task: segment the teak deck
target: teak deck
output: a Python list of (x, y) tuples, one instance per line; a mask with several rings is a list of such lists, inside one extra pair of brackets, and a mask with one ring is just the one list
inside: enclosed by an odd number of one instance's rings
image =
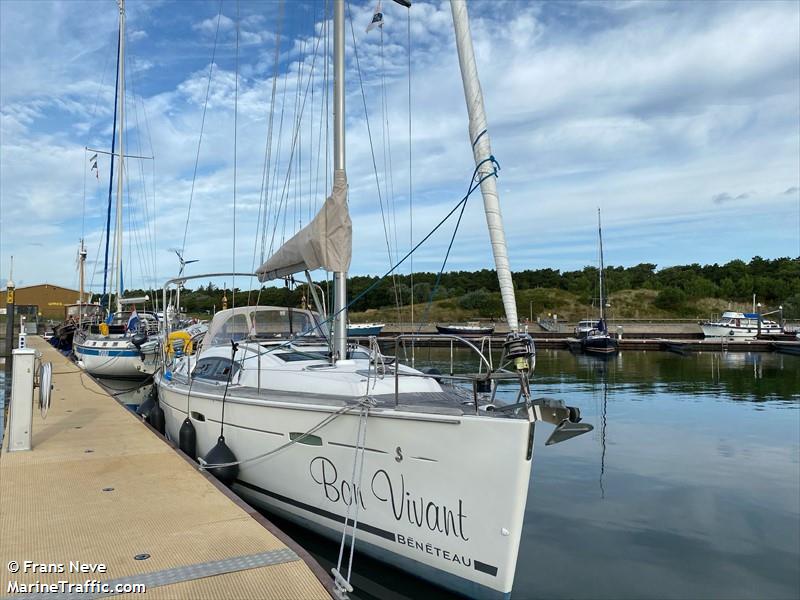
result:
[[(52, 404), (45, 421), (34, 408), (33, 450), (8, 453), (4, 445), (0, 458), (0, 597), (10, 596), (8, 583), (14, 580), (20, 584), (97, 581), (147, 584), (147, 594), (127, 594), (132, 598), (205, 598), (328, 599), (327, 576), (315, 561), (264, 518), (212, 478), (203, 473), (78, 368), (40, 338), (29, 336), (28, 345), (43, 352), (43, 360), (53, 362)], [(106, 573), (69, 573), (69, 562), (106, 564)], [(65, 566), (65, 573), (24, 572), (24, 561)], [(8, 561), (17, 561), (22, 568), (18, 574), (9, 573)], [(145, 560), (134, 560), (134, 556), (148, 554)], [(85, 594), (81, 598), (97, 597), (101, 594)]]

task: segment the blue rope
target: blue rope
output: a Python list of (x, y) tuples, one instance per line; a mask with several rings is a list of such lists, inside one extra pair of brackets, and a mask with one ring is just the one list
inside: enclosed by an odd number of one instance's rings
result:
[[(354, 304), (378, 286), (381, 282), (398, 268), (421, 246), (460, 208), (463, 215), (463, 208), (471, 195), (485, 180), (491, 177), (496, 177), (500, 167), (493, 155), (477, 163), (471, 178), (471, 183), (467, 193), (440, 221), (427, 235), (423, 238), (400, 260), (378, 279), (355, 297), (343, 308), (317, 324), (299, 333), (296, 337), (301, 337), (318, 329), (324, 334), (322, 327), (326, 324), (332, 322), (338, 314), (347, 310)], [(296, 339), (290, 339), (265, 351), (265, 355), (292, 344)], [(490, 161), (493, 166), (492, 171), (478, 177), (481, 166)]]
[[(417, 330), (418, 334), (421, 330), (422, 326), (426, 323), (430, 312), (435, 295), (440, 285), (442, 275), (444, 271), (460, 225), (466, 206), (466, 201), (461, 205), (461, 209), (441, 267), (437, 275), (435, 282), (428, 299), (423, 317), (420, 321)], [(496, 175), (501, 168), (492, 154), (486, 159), (481, 160), (476, 166), (471, 183), (475, 180), (479, 170), (483, 164), (490, 162), (493, 166), (493, 174)], [(475, 190), (472, 188), (468, 191), (466, 198)], [(486, 132), (486, 129), (478, 137)], [(481, 182), (486, 178), (483, 178), (479, 180)]]
[[(471, 184), (466, 194), (440, 221), (427, 235), (423, 238), (401, 259), (378, 279), (356, 296), (343, 308), (317, 324), (298, 334), (298, 337), (308, 334), (316, 330), (322, 331), (324, 325), (333, 321), (338, 314), (344, 312), (378, 286), (381, 282), (398, 268), (421, 246), (430, 239), (437, 230), (460, 208), (463, 215), (463, 208), (471, 195), (487, 178), (496, 177), (500, 167), (493, 155), (477, 163), (470, 180)], [(489, 161), (493, 166), (492, 171), (478, 177), (481, 166)], [(287, 341), (268, 350), (264, 353), (269, 353), (291, 344), (294, 340)]]

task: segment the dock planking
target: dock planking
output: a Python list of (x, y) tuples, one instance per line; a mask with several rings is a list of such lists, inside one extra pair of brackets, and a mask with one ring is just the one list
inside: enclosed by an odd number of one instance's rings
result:
[[(5, 445), (0, 452), (0, 549), (3, 571), (1, 597), (16, 595), (8, 586), (12, 580), (21, 584), (98, 581), (147, 583), (147, 598), (201, 597), (206, 598), (330, 598), (327, 575), (309, 555), (264, 518), (210, 476), (199, 471), (194, 464), (107, 393), (98, 384), (40, 338), (31, 336), (28, 345), (42, 351), (44, 360), (53, 362), (52, 404), (45, 420), (35, 409), (33, 425), (33, 451), (7, 453)], [(21, 565), (20, 573), (10, 574), (5, 567), (12, 559)], [(24, 569), (26, 560), (46, 567)], [(70, 563), (83, 565), (74, 571)]]

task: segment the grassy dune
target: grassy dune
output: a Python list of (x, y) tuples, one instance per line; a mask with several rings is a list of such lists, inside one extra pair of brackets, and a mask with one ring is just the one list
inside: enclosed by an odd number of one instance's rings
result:
[[(678, 318), (690, 320), (705, 319), (726, 310), (750, 310), (749, 306), (716, 298), (705, 298), (694, 301), (674, 310), (665, 310), (655, 305), (658, 291), (648, 289), (621, 290), (611, 294), (607, 311), (611, 319), (667, 319)], [(537, 317), (546, 317), (555, 313), (561, 319), (572, 321), (595, 316), (598, 310), (571, 292), (554, 288), (538, 288), (517, 291), (516, 296), (520, 319), (530, 318), (532, 309), (534, 321)], [(435, 300), (429, 308), (427, 303), (417, 304), (414, 309), (414, 320), (432, 322), (462, 322), (470, 320), (489, 320), (501, 318), (501, 310), (490, 313), (481, 308), (466, 309), (461, 306), (458, 299)], [(399, 310), (395, 306), (350, 313), (350, 322), (411, 322), (410, 307), (406, 305)], [(499, 305), (500, 296), (493, 293), (493, 304)]]

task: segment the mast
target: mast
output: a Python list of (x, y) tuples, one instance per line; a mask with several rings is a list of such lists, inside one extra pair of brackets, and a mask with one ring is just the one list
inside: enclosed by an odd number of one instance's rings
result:
[[(454, 24), (456, 44), (469, 119), (469, 132), (476, 164), (492, 155), (491, 147), (484, 107), (482, 91), (479, 80), (471, 37), (467, 8), (465, 0), (450, 0)], [(508, 325), (511, 331), (518, 331), (518, 322), (516, 304), (495, 177), (487, 177), (481, 184), (481, 189), (486, 217), (500, 289)], [(477, 174), (482, 177), (490, 173), (493, 167), (488, 163), (484, 163)]]
[(600, 259), (599, 282), (600, 310), (600, 319), (604, 321), (604, 310), (605, 306), (603, 286), (604, 266), (601, 223), (600, 208), (598, 208), (598, 223), (599, 245)]
[(118, 0), (120, 17), (119, 38), (119, 67), (118, 71), (119, 105), (119, 158), (116, 203), (116, 218), (115, 239), (116, 243), (115, 262), (116, 300), (116, 313), (122, 313), (121, 299), (122, 291), (122, 248), (123, 242), (122, 225), (123, 221), (122, 208), (124, 160), (124, 142), (123, 137), (124, 133), (125, 83), (125, 61), (124, 57), (125, 33), (125, 0)]
[(111, 229), (111, 205), (114, 174), (115, 145), (116, 135), (119, 83), (120, 36), (118, 33), (117, 64), (115, 86), (114, 109), (112, 131), (112, 138), (110, 158), (110, 169), (108, 189), (108, 200), (105, 239), (105, 253), (103, 277), (103, 287), (101, 301), (105, 309), (111, 310), (110, 303), (110, 294), (106, 295), (109, 290), (108, 285), (112, 283), (108, 281), (109, 265), (109, 252)]
[[(344, 83), (345, 49), (345, 37), (344, 0), (334, 0), (334, 38), (333, 42), (334, 86), (333, 111), (334, 115), (334, 181), (337, 176), (345, 177), (345, 120), (344, 116), (345, 106)], [(347, 293), (346, 289), (347, 273), (343, 271), (336, 271), (334, 275), (334, 297), (333, 360), (346, 358), (347, 338)]]

